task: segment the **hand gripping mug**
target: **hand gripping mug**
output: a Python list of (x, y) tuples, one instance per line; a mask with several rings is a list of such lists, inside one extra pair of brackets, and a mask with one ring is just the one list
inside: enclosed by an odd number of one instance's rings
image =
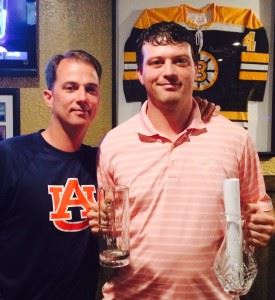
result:
[(99, 254), (100, 264), (105, 267), (116, 268), (125, 266), (129, 264), (129, 189), (125, 186), (115, 186), (110, 188), (99, 188), (98, 191), (99, 213), (99, 226), (100, 230), (99, 243)]

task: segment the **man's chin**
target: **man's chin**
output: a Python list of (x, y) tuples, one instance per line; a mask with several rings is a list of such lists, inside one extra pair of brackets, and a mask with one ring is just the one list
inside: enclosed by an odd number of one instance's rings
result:
[(92, 120), (89, 118), (90, 119), (84, 118), (75, 118), (69, 122), (68, 126), (72, 127), (73, 129), (73, 127), (78, 128), (84, 127), (84, 128), (89, 126), (91, 124)]
[(161, 102), (162, 103), (165, 105), (169, 106), (173, 106), (178, 104), (181, 100), (181, 99), (173, 97), (166, 97), (168, 98), (163, 98)]

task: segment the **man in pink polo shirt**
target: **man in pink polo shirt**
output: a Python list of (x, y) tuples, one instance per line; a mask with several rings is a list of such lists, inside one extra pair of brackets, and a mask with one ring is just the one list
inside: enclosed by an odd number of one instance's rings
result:
[[(216, 279), (213, 268), (213, 262), (218, 249), (224, 237), (223, 202), (222, 184), (224, 179), (233, 177), (240, 179), (241, 205), (247, 208), (243, 212), (246, 216), (247, 241), (254, 246), (266, 246), (274, 230), (274, 213), (270, 198), (266, 193), (257, 153), (247, 131), (221, 116), (212, 117), (208, 123), (202, 122), (200, 111), (192, 96), (197, 64), (197, 48), (190, 33), (178, 24), (162, 22), (153, 25), (142, 33), (137, 44), (138, 76), (147, 91), (148, 99), (138, 114), (109, 132), (104, 139), (100, 147), (98, 173), (99, 186), (118, 185), (130, 186), (130, 241), (131, 261), (129, 266), (116, 270), (115, 275), (103, 287), (104, 299), (158, 300), (233, 300), (233, 296), (225, 293)], [(98, 231), (97, 208), (95, 204), (89, 215), (92, 232)]]

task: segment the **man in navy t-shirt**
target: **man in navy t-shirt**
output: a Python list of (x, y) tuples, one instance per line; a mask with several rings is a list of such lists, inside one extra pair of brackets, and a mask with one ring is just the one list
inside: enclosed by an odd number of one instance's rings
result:
[(45, 102), (51, 112), (50, 122), (47, 128), (38, 132), (1, 141), (0, 146), (0, 290), (0, 299), (11, 300), (51, 299), (58, 300), (91, 300), (95, 298), (98, 275), (98, 258), (96, 237), (89, 232), (86, 215), (91, 203), (95, 201), (96, 183), (96, 149), (82, 144), (85, 135), (89, 126), (94, 119), (97, 111), (100, 95), (99, 88), (102, 69), (96, 58), (83, 50), (73, 50), (53, 57), (49, 62), (45, 71), (47, 87), (43, 94)]

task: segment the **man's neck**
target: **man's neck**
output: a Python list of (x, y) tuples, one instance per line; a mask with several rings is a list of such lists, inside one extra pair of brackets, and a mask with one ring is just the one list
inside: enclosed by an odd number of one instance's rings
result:
[(192, 101), (188, 102), (182, 109), (179, 106), (175, 107), (168, 105), (164, 105), (156, 106), (149, 99), (148, 103), (147, 112), (148, 117), (152, 123), (155, 129), (163, 134), (172, 141), (185, 129), (186, 129), (188, 125), (189, 119), (192, 109)]
[(69, 152), (74, 152), (79, 150), (83, 141), (86, 131), (84, 133), (83, 130), (79, 131), (75, 130), (75, 129), (71, 131), (67, 130), (64, 130), (64, 128), (60, 127), (57, 128), (51, 124), (50, 124), (45, 131), (42, 132), (42, 135), (45, 140), (51, 145), (56, 148), (62, 151)]

